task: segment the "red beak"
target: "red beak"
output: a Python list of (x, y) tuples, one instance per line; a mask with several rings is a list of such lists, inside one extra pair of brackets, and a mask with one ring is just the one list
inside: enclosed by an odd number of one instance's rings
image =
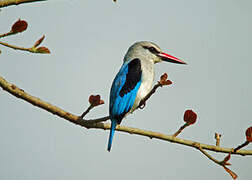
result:
[(175, 57), (165, 53), (162, 52), (157, 55), (162, 58), (163, 61), (174, 63), (183, 64), (188, 64), (183, 61)]

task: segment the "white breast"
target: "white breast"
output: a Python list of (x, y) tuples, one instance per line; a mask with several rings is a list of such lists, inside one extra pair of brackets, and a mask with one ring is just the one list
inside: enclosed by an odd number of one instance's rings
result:
[(134, 104), (130, 112), (133, 112), (138, 106), (141, 100), (151, 91), (154, 79), (154, 64), (149, 61), (141, 61), (142, 76), (141, 83), (141, 84), (138, 91)]

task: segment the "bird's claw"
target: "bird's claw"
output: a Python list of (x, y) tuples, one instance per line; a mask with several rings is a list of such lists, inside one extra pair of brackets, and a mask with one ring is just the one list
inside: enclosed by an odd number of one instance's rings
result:
[(146, 106), (146, 102), (144, 102), (140, 104), (139, 108), (142, 109)]

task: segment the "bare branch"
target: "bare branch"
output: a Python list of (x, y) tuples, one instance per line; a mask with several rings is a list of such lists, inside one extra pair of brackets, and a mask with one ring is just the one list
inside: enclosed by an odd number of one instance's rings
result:
[(214, 158), (208, 153), (203, 149), (202, 149), (200, 145), (198, 143), (197, 147), (198, 146), (199, 151), (203, 153), (206, 157), (217, 164), (221, 166), (225, 169), (225, 171), (229, 173), (233, 179), (236, 179), (238, 177), (237, 174), (225, 166), (230, 165), (231, 165), (231, 164), (227, 162), (230, 158), (230, 154), (226, 157), (225, 157), (223, 161), (218, 161), (218, 160)]
[(0, 34), (0, 38), (1, 38), (15, 34), (17, 33), (13, 33), (11, 30), (10, 32), (2, 34)]
[(34, 46), (30, 48), (26, 48), (17, 46), (15, 45), (11, 45), (7, 43), (0, 41), (0, 44), (6, 47), (7, 47), (17, 50), (25, 51), (33, 53), (37, 53), (48, 54), (50, 53), (49, 49), (45, 47), (38, 47), (38, 48)]
[(90, 105), (82, 114), (79, 118), (82, 119), (84, 118), (86, 114), (88, 114), (93, 107), (94, 109), (94, 106)]
[(189, 126), (189, 124), (185, 123), (184, 125), (180, 127), (178, 131), (177, 131), (172, 135), (175, 137), (182, 132), (185, 128)]
[(240, 149), (246, 146), (250, 143), (249, 141), (245, 141), (245, 142), (234, 149), (234, 153), (235, 152)]
[[(101, 123), (99, 122), (107, 120), (110, 118), (107, 116), (102, 118), (96, 119), (91, 120), (90, 122), (87, 120), (83, 120), (79, 118), (79, 117), (51, 104), (44, 101), (27, 93), (23, 90), (17, 87), (17, 86), (6, 81), (4, 78), (0, 77), (0, 85), (3, 89), (4, 90), (11, 94), (28, 102), (53, 114), (63, 118), (73, 123), (81, 126), (87, 128), (91, 128), (109, 130), (110, 128), (110, 124), (108, 123)], [(214, 146), (193, 141), (178, 138), (171, 135), (168, 135), (156, 132), (148, 131), (140, 129), (122, 126), (117, 126), (116, 130), (119, 131), (126, 132), (132, 134), (137, 134), (143, 136), (149, 137), (180, 144), (196, 148), (198, 147), (197, 144), (199, 144), (202, 149), (204, 149), (217, 152), (225, 153), (229, 153), (241, 155), (252, 155), (252, 150), (239, 150), (235, 152), (234, 152), (232, 148), (227, 148)]]
[(17, 5), (25, 3), (29, 3), (43, 1), (47, 1), (45, 0), (1, 0), (0, 3), (0, 8), (9, 6), (13, 5)]
[(13, 48), (11, 49), (26, 51), (35, 53), (33, 52), (35, 51), (31, 50), (31, 48), (26, 48), (13, 45), (7, 44), (9, 43), (1, 42), (0, 40), (0, 44), (6, 47)]
[(85, 120), (86, 122), (91, 124), (98, 123), (106, 121), (110, 119), (110, 116), (106, 116), (104, 117), (95, 119)]

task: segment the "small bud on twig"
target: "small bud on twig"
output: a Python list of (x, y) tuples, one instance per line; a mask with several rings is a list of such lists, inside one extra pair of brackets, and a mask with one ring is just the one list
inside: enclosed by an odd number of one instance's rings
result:
[(100, 95), (91, 95), (89, 98), (89, 102), (91, 106), (97, 106), (103, 104), (104, 104), (104, 103), (103, 99), (102, 101)]
[(36, 41), (33, 47), (36, 47), (40, 45), (44, 39), (45, 37), (45, 35), (43, 35), (40, 39)]
[(252, 126), (247, 129), (245, 135), (246, 133), (246, 139), (248, 142), (252, 142)]
[(186, 110), (184, 114), (184, 121), (186, 123), (182, 126), (181, 126), (179, 130), (175, 133), (174, 133), (173, 137), (174, 135), (175, 137), (179, 134), (187, 127), (195, 123), (197, 118), (197, 114), (191, 110)]
[(104, 104), (104, 102), (105, 101), (101, 100), (101, 96), (99, 95), (90, 95), (89, 100), (90, 106), (83, 112), (81, 116), (79, 116), (79, 119), (83, 119), (86, 114), (89, 113), (90, 110), (96, 106), (98, 106)]
[(167, 73), (164, 73), (160, 78), (160, 82), (159, 80), (160, 85), (162, 85), (163, 86), (172, 84), (172, 81), (168, 80), (168, 76)]
[(191, 125), (195, 123), (197, 118), (197, 114), (191, 110), (186, 110), (184, 114), (184, 121), (189, 125)]
[(225, 171), (229, 173), (233, 179), (237, 179), (238, 175), (237, 177), (237, 174), (225, 166), (228, 166), (232, 164), (227, 161), (229, 161), (231, 157), (231, 153), (229, 153), (224, 159), (224, 160), (220, 162), (223, 167), (225, 170)]
[(37, 48), (36, 49), (36, 53), (49, 54), (50, 54), (50, 50), (46, 47), (39, 47)]
[(216, 145), (216, 146), (220, 146), (220, 142), (221, 134), (215, 133)]
[(224, 159), (221, 163), (223, 164), (221, 165), (231, 165), (231, 164), (227, 162), (229, 161), (231, 157), (231, 153), (229, 153)]
[(12, 26), (11, 31), (13, 33), (18, 33), (22, 32), (26, 30), (28, 26), (28, 23), (26, 21), (22, 20), (19, 19), (19, 20), (15, 22)]

